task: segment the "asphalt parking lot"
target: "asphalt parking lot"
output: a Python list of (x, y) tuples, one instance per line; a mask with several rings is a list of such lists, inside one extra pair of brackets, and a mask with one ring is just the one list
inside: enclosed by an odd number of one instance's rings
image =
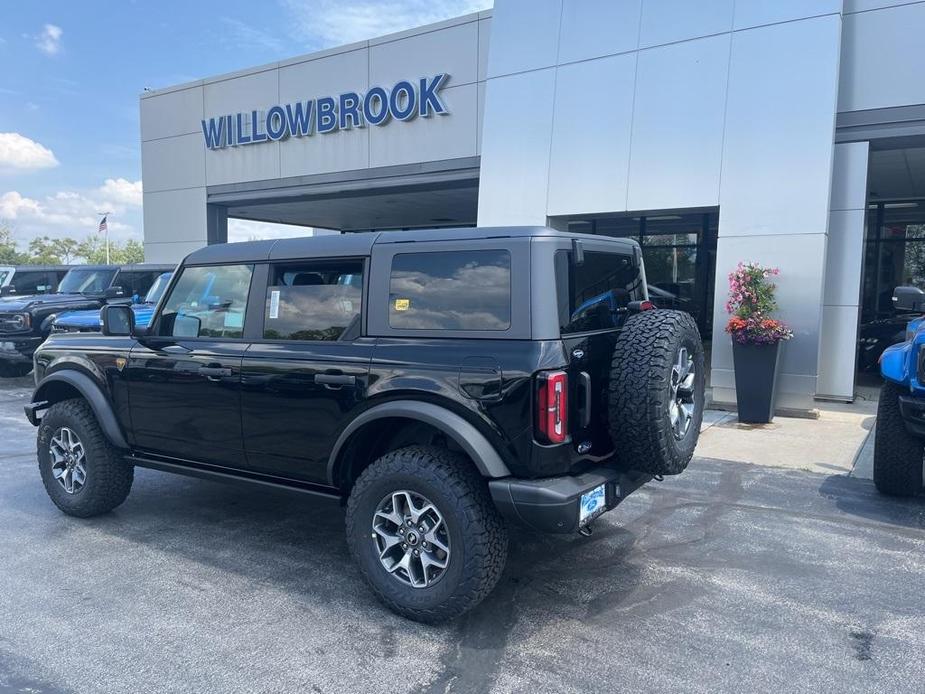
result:
[(366, 590), (347, 553), (340, 506), (295, 495), (247, 489), (139, 470), (131, 497), (112, 514), (86, 521), (65, 517), (47, 500), (36, 470), (33, 428), (24, 420), (21, 407), (30, 393), (29, 378), (0, 385), (0, 692), (523, 692), (639, 691), (644, 692), (922, 692), (925, 671), (925, 499), (899, 501), (878, 497), (869, 481), (696, 458), (685, 475), (648, 486), (599, 522), (591, 539), (511, 533), (511, 557), (499, 587), (479, 608), (455, 624), (436, 628), (404, 621), (382, 608)]

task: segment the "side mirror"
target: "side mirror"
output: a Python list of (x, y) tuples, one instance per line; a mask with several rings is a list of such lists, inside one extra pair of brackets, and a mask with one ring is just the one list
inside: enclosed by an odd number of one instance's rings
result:
[(114, 286), (107, 288), (104, 292), (104, 299), (111, 299), (122, 298), (124, 295), (124, 289), (120, 286)]
[(918, 312), (918, 313), (925, 312), (925, 292), (916, 287), (908, 286), (895, 287), (892, 299), (893, 305), (895, 310), (899, 311)]
[(120, 304), (118, 305), (108, 305), (103, 307), (100, 314), (102, 329), (102, 334), (108, 336), (132, 336), (135, 332), (135, 316), (130, 306)]
[(7, 296), (15, 294), (15, 287), (11, 286), (5, 286), (0, 289), (0, 297)]

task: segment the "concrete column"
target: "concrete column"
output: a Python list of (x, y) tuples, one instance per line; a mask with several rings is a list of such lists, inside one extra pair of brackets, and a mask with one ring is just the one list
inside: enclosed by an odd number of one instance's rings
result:
[(216, 244), (227, 243), (228, 239), (228, 218), (227, 209), (224, 205), (208, 204), (206, 216), (207, 226), (207, 244), (212, 245)]
[(868, 166), (869, 142), (836, 144), (835, 150), (824, 288), (822, 326), (819, 351), (819, 370), (816, 398), (850, 401), (854, 398), (857, 335), (860, 311), (861, 285), (864, 254), (865, 225), (868, 188)]
[(777, 384), (777, 407), (782, 410), (812, 410), (817, 383), (834, 147), (834, 129), (841, 32), (841, 16), (829, 16), (735, 32), (732, 44), (724, 142), (717, 252), (711, 383), (715, 402), (735, 404), (735, 379), (731, 340), (724, 330), (728, 317), (723, 307), (728, 293), (727, 276), (739, 261), (754, 261), (781, 269), (777, 279), (778, 316), (792, 327), (795, 337), (783, 345)]

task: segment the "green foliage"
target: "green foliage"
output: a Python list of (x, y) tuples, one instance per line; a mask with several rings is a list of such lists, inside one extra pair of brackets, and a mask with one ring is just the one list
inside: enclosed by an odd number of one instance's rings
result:
[[(29, 243), (27, 252), (18, 251), (13, 226), (8, 222), (0, 219), (0, 265), (49, 265), (82, 263), (93, 264), (102, 264), (106, 262), (106, 253), (105, 240), (102, 236), (94, 234), (87, 236), (82, 242), (69, 237), (55, 238), (43, 236), (32, 239)], [(130, 239), (123, 243), (110, 241), (110, 263), (115, 264), (139, 263), (144, 261), (144, 251), (143, 244), (136, 240)]]
[(0, 219), (0, 265), (16, 265), (23, 264), (28, 261), (28, 256), (18, 251), (16, 246), (12, 226), (8, 223)]
[[(144, 258), (143, 244), (134, 240), (129, 240), (122, 244), (112, 241), (110, 243), (110, 262), (114, 264), (123, 264), (143, 262)], [(106, 250), (104, 238), (97, 235), (90, 235), (79, 244), (76, 252), (87, 264), (102, 264), (106, 262)]]

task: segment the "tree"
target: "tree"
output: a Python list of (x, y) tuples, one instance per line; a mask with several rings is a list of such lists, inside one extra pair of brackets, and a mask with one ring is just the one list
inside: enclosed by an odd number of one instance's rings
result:
[(90, 235), (80, 242), (76, 250), (77, 255), (82, 258), (89, 264), (101, 264), (106, 262), (105, 241), (98, 235)]
[[(141, 243), (130, 238), (123, 244), (116, 242), (110, 242), (110, 262), (114, 264), (123, 264), (144, 262), (144, 249)], [(90, 235), (77, 245), (76, 255), (82, 258), (89, 264), (102, 264), (106, 262), (106, 252), (105, 239), (98, 235)]]
[(0, 265), (17, 265), (25, 263), (27, 259), (25, 254), (18, 252), (16, 245), (12, 225), (8, 222), (4, 220), (0, 220)]
[(56, 254), (61, 258), (61, 262), (65, 264), (69, 264), (75, 259), (79, 244), (75, 239), (68, 237), (55, 239), (52, 242), (52, 247)]
[(125, 243), (121, 251), (122, 253), (122, 262), (127, 264), (130, 263), (140, 263), (144, 261), (144, 249), (143, 244), (138, 241), (133, 239), (129, 239)]
[(61, 257), (56, 253), (55, 241), (47, 236), (33, 238), (29, 243), (29, 257), (27, 262), (30, 264), (42, 265), (49, 264), (47, 265), (61, 264)]

